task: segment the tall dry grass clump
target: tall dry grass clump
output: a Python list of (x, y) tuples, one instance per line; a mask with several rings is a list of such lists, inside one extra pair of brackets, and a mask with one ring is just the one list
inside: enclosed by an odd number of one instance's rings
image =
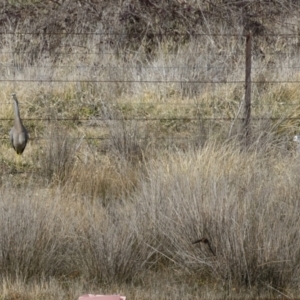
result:
[(143, 239), (136, 230), (135, 225), (132, 221), (132, 212), (129, 204), (112, 202), (104, 208), (102, 204), (98, 202), (91, 206), (87, 203), (83, 211), (84, 213), (77, 228), (78, 237), (74, 245), (77, 250), (75, 257), (76, 266), (86, 280), (92, 280), (100, 283), (104, 285), (107, 284), (127, 282), (134, 282), (139, 275), (145, 271), (145, 264), (147, 263), (149, 250)]
[(149, 133), (139, 124), (134, 120), (127, 120), (123, 113), (114, 108), (110, 104), (106, 103), (101, 103), (101, 109), (104, 120), (109, 132), (108, 152), (113, 156), (114, 156), (123, 163), (133, 163), (133, 164), (142, 160), (148, 145), (148, 137)]
[[(151, 248), (156, 250), (163, 261), (168, 258), (170, 264), (177, 268), (192, 271), (201, 276), (208, 276), (215, 281), (221, 280), (225, 284), (231, 286), (265, 286), (270, 285), (279, 289), (297, 283), (299, 272), (299, 248), (300, 238), (299, 234), (300, 218), (298, 212), (300, 191), (298, 186), (299, 178), (299, 157), (283, 157), (279, 153), (265, 152), (243, 152), (231, 145), (218, 146), (214, 144), (208, 144), (200, 151), (185, 153), (181, 152), (168, 154), (156, 161), (149, 162), (147, 176), (142, 179), (141, 187), (136, 196), (136, 214), (143, 232), (151, 233), (153, 242)], [(200, 238), (207, 238), (210, 242), (213, 252), (204, 242), (194, 246), (192, 242)]]
[(46, 143), (44, 145), (44, 149), (40, 156), (40, 170), (42, 177), (48, 180), (48, 182), (54, 181), (61, 182), (65, 182), (69, 177), (74, 166), (75, 162), (75, 156), (78, 149), (80, 140), (73, 139), (66, 129), (57, 127), (58, 126), (52, 126), (45, 134)]
[(71, 256), (70, 239), (71, 241), (70, 228), (67, 219), (61, 217), (61, 207), (57, 201), (57, 197), (48, 195), (43, 189), (37, 190), (25, 185), (20, 189), (9, 185), (1, 188), (1, 209), (0, 226), (1, 230), (0, 259), (0, 276), (2, 279), (6, 277), (12, 280), (19, 278), (26, 281), (39, 278), (47, 278), (65, 275), (71, 273)]
[(56, 192), (50, 189), (33, 189), (24, 185), (12, 190), (12, 186), (2, 187), (1, 192), (1, 217), (0, 224), (1, 232), (0, 255), (1, 279), (9, 278), (13, 281), (18, 279), (25, 282), (44, 279), (78, 280), (81, 278), (86, 282), (90, 281), (106, 284), (133, 280), (139, 271), (143, 271), (144, 265), (147, 260), (148, 250), (146, 245), (136, 231), (130, 217), (131, 213), (130, 204), (113, 202), (105, 208), (101, 202), (85, 200), (79, 201), (72, 195), (58, 188)]
[[(143, 284), (168, 275), (167, 285), (180, 276), (186, 292), (194, 293), (193, 286), (199, 284), (199, 292), (204, 285), (222, 287), (225, 294), (236, 289), (246, 289), (259, 286), (263, 291), (271, 288), (283, 293), (297, 288), (300, 262), (299, 249), (300, 238), (299, 233), (300, 220), (298, 212), (299, 187), (299, 155), (284, 156), (270, 148), (257, 151), (243, 151), (235, 144), (206, 143), (201, 150), (163, 152), (145, 162), (145, 167), (136, 180), (135, 188), (129, 193), (120, 193), (111, 201), (100, 201), (101, 196), (96, 193), (87, 197), (79, 193), (72, 176), (64, 185), (39, 190), (34, 182), (13, 186), (8, 183), (1, 186), (1, 216), (0, 220), (1, 234), (0, 254), (1, 278), (13, 278), (24, 282), (41, 278), (73, 283), (77, 281), (84, 285), (93, 282), (107, 288), (128, 283), (135, 286), (135, 293)], [(211, 247), (206, 243), (191, 244), (199, 238), (207, 239)], [(97, 175), (92, 184), (97, 185)], [(175, 288), (172, 295), (179, 295)], [(70, 188), (73, 180), (74, 188)]]
[(71, 194), (76, 195), (76, 198), (81, 199), (85, 199), (91, 202), (101, 203), (105, 206), (112, 202), (119, 201), (119, 199), (127, 198), (136, 188), (140, 177), (142, 173), (142, 166), (134, 165), (126, 162), (120, 162), (114, 157), (107, 157), (100, 160), (90, 156), (86, 162), (81, 161), (73, 168), (69, 178), (65, 183), (65, 189)]

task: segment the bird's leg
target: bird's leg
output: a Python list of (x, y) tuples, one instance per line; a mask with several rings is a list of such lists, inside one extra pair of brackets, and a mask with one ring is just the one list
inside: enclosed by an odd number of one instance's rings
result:
[(16, 160), (15, 158), (16, 169), (19, 170), (20, 168), (21, 159), (20, 155), (16, 153)]

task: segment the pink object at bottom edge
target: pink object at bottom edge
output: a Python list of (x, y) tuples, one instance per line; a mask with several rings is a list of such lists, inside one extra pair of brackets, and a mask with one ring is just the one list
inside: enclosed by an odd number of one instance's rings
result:
[(86, 294), (79, 297), (78, 300), (126, 300), (126, 298), (125, 296), (115, 295), (100, 295)]

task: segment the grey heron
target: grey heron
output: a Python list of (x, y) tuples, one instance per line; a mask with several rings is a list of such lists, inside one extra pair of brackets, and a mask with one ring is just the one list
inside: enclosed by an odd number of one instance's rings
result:
[(12, 96), (13, 100), (14, 114), (14, 125), (11, 130), (9, 134), (10, 139), (11, 143), (12, 146), (18, 155), (22, 154), (26, 146), (29, 136), (28, 138), (28, 133), (22, 122), (21, 117), (20, 119), (19, 105), (18, 100), (16, 96), (13, 92)]

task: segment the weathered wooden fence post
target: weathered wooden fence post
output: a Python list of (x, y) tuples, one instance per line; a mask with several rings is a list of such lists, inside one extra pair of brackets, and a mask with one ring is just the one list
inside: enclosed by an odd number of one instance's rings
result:
[(251, 118), (251, 63), (252, 55), (251, 51), (252, 47), (252, 35), (251, 30), (246, 37), (246, 56), (245, 77), (245, 104), (244, 117), (243, 132), (245, 139), (245, 146), (249, 146), (251, 139), (251, 128), (250, 124)]

